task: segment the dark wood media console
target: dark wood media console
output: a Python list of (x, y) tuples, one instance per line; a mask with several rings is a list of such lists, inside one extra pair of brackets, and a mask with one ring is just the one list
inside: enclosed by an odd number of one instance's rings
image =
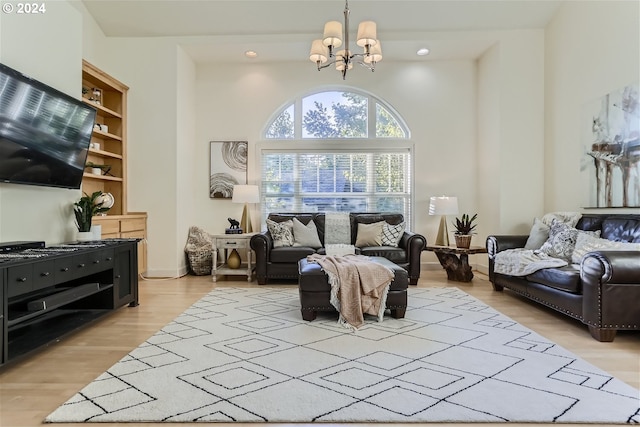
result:
[(59, 339), (70, 332), (77, 330), (127, 304), (132, 307), (138, 305), (137, 239), (107, 239), (97, 241), (62, 244), (44, 248), (29, 249), (0, 256), (0, 324), (2, 336), (0, 343), (0, 367), (16, 360)]

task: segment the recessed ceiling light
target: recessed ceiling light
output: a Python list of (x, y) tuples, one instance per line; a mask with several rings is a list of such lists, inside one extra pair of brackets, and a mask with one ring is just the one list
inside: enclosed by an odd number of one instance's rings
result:
[(431, 51), (427, 48), (422, 48), (417, 51), (417, 55), (422, 56), (428, 55), (430, 52)]
[(249, 58), (255, 58), (259, 55), (254, 51), (250, 50), (246, 51), (245, 52), (245, 56)]

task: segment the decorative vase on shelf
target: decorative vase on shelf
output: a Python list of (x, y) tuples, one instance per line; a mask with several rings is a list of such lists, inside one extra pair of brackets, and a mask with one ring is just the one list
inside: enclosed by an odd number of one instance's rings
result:
[(94, 233), (91, 231), (86, 232), (82, 232), (78, 231), (76, 237), (77, 241), (90, 241), (94, 239)]
[(468, 249), (470, 246), (472, 235), (462, 235), (456, 234), (455, 237), (456, 246), (457, 248)]
[(98, 224), (93, 224), (95, 225), (92, 225), (90, 230), (93, 235), (93, 240), (101, 240), (102, 238), (102, 230), (101, 228), (102, 226)]
[(240, 267), (241, 263), (241, 259), (239, 254), (236, 249), (233, 249), (229, 255), (227, 261), (227, 266), (232, 269), (236, 269)]

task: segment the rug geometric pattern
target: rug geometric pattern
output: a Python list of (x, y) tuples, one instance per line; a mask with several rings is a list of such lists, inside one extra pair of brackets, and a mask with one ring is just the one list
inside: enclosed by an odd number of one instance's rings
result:
[(410, 288), (409, 303), (405, 319), (394, 319), (387, 315), (380, 324), (372, 317), (355, 333), (338, 325), (335, 313), (320, 313), (312, 323), (301, 319), (298, 291), (294, 288), (263, 287), (257, 288), (216, 288), (49, 415), (46, 422), (234, 422), (485, 422), (640, 423), (640, 396), (638, 391), (456, 288)]

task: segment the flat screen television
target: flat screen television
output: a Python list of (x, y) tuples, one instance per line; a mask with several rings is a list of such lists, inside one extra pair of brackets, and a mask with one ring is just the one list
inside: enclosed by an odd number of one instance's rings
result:
[(3, 64), (0, 64), (0, 182), (78, 189), (81, 184), (96, 114), (96, 109), (60, 91), (27, 76)]

